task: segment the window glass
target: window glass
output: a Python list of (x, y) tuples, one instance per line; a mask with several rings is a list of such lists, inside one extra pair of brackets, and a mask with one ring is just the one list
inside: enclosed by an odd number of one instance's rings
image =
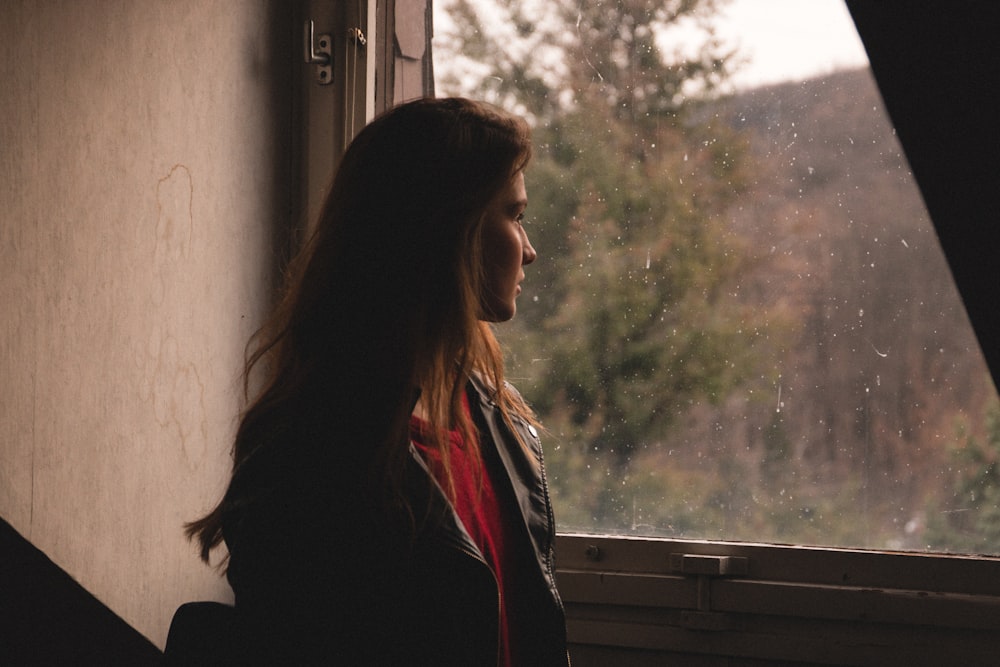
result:
[[(901, 149), (886, 114), (846, 10), (840, 2), (565, 2), (533, 0), (441, 0), (435, 4), (434, 62), (437, 92), (484, 99), (526, 116), (534, 127), (536, 154), (527, 174), (529, 234), (540, 255), (528, 272), (515, 321), (497, 328), (509, 358), (508, 374), (547, 425), (547, 469), (561, 531), (1000, 554), (1000, 411), (996, 393)], [(772, 33), (755, 42), (751, 28), (760, 17)]]

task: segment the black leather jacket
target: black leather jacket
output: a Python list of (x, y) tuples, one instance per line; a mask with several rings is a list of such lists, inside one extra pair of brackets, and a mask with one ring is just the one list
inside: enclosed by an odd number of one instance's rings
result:
[[(393, 524), (374, 511), (360, 475), (347, 464), (339, 468), (315, 464), (313, 474), (301, 475), (301, 468), (261, 458), (236, 473), (227, 495), (236, 509), (224, 522), (224, 535), (230, 551), (228, 577), (236, 596), (237, 635), (234, 662), (261, 664), (424, 665), (497, 665), (499, 628), (499, 593), (495, 577), (411, 444), (404, 487), (412, 508), (429, 508), (410, 517), (409, 527)], [(512, 434), (485, 384), (473, 378), (468, 387), (470, 410), (478, 427), (484, 456), (498, 456), (508, 477), (523, 520), (526, 549), (517, 570), (530, 619), (518, 618), (519, 642), (530, 654), (523, 662), (536, 665), (567, 665), (564, 612), (555, 584), (553, 555), (554, 529), (539, 439), (531, 426), (516, 419), (514, 426), (525, 446)], [(240, 502), (244, 483), (254, 485), (253, 501)], [(287, 437), (311, 437), (306, 432)]]

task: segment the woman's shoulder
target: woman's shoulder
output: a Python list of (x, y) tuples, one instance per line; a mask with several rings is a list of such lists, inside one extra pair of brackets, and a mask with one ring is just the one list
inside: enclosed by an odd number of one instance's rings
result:
[[(472, 371), (468, 377), (468, 384), (483, 403), (494, 406), (501, 403), (511, 404), (517, 413), (521, 408), (527, 409), (525, 400), (520, 392), (511, 382), (504, 379), (499, 389), (486, 377), (478, 371)], [(505, 394), (508, 400), (502, 401), (501, 394)]]

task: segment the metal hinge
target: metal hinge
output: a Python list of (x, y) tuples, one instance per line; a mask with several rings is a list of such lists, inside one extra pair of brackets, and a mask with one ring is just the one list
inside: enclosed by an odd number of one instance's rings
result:
[(317, 36), (314, 33), (314, 24), (313, 20), (306, 20), (304, 26), (304, 63), (316, 66), (315, 76), (317, 82), (321, 85), (327, 85), (333, 82), (333, 61), (332, 38), (330, 34), (321, 34)]

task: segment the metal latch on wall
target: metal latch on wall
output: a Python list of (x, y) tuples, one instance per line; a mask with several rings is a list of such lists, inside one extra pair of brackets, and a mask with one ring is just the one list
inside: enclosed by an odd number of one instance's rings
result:
[(314, 21), (308, 19), (304, 25), (304, 63), (316, 66), (316, 81), (321, 85), (327, 85), (333, 82), (333, 56), (332, 37), (328, 34), (315, 35)]
[(748, 561), (746, 557), (672, 553), (670, 557), (670, 567), (673, 572), (682, 574), (716, 576), (747, 575)]
[(747, 557), (673, 553), (670, 556), (670, 569), (677, 574), (694, 576), (697, 583), (697, 609), (681, 613), (681, 625), (693, 629), (717, 631), (730, 630), (733, 626), (733, 620), (728, 614), (720, 613), (713, 610), (711, 596), (713, 578), (747, 575), (749, 562)]

